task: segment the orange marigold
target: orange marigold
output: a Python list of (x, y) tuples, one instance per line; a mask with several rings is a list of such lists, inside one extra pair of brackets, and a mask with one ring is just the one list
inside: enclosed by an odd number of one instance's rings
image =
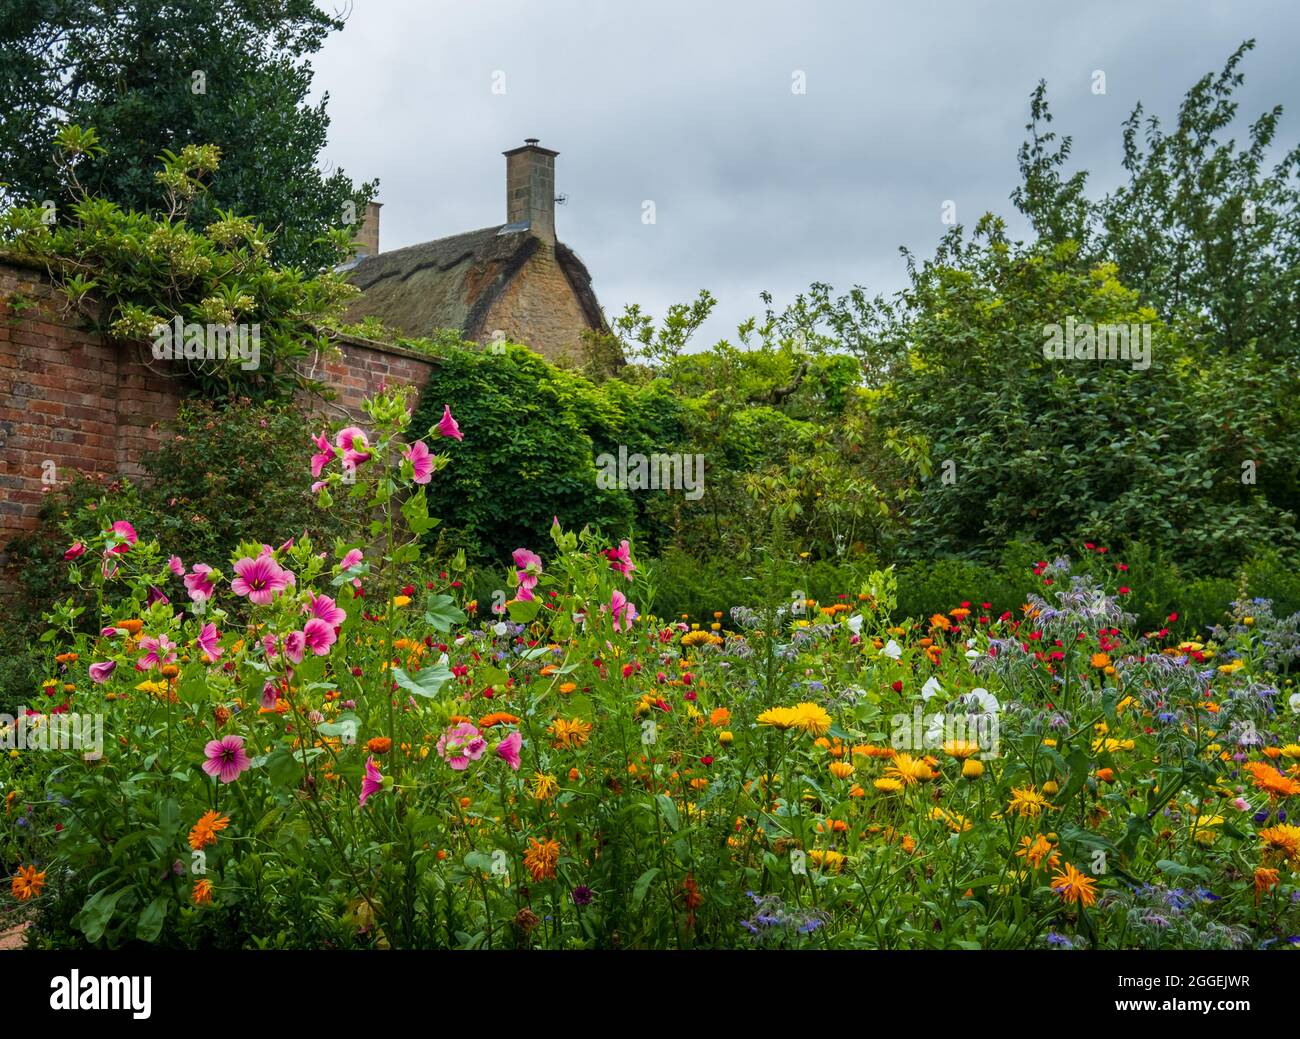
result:
[(201, 817), (191, 830), (189, 836), (189, 845), (191, 849), (197, 851), (216, 843), (218, 833), (229, 825), (229, 817), (221, 816), (215, 811), (210, 810)]
[(27, 901), (34, 897), (39, 896), (46, 880), (44, 871), (37, 871), (34, 865), (24, 866), (20, 867), (11, 880), (11, 892), (20, 901)]
[(552, 839), (542, 841), (529, 837), (529, 846), (524, 855), (524, 865), (535, 882), (555, 878), (560, 849), (559, 843)]

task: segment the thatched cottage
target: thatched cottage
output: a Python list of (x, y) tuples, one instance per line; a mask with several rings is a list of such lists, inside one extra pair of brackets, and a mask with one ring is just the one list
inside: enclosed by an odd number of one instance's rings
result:
[(536, 139), (528, 139), (522, 147), (506, 151), (506, 223), (388, 252), (378, 251), (378, 205), (371, 206), (359, 238), (359, 257), (348, 273), (349, 280), (364, 292), (348, 311), (353, 322), (369, 315), (409, 336), (426, 336), (439, 329), (456, 329), (464, 339), (485, 343), (500, 337), (526, 344), (554, 362), (578, 357), (584, 331), (607, 329), (587, 269), (574, 251), (557, 240), (555, 230), (555, 151), (540, 147)]

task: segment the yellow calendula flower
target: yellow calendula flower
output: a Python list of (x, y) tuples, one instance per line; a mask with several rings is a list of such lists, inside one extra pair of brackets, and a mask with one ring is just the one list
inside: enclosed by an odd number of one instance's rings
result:
[(848, 762), (838, 761), (834, 761), (829, 764), (828, 768), (831, 774), (839, 779), (846, 779), (852, 775), (856, 771), (854, 766)]
[(1008, 806), (1010, 811), (1014, 811), (1023, 817), (1036, 817), (1044, 808), (1050, 806), (1046, 798), (1034, 788), (1031, 784), (1025, 788), (1012, 788), (1012, 798)]
[(904, 788), (904, 783), (897, 779), (888, 777), (876, 779), (873, 784), (876, 789), (886, 793), (894, 793), (901, 792)]
[(794, 726), (809, 734), (816, 736), (821, 736), (828, 732), (833, 721), (827, 711), (819, 705), (809, 702), (803, 702), (794, 707)]
[(934, 779), (935, 775), (928, 764), (923, 760), (914, 758), (907, 754), (898, 754), (891, 761), (885, 772), (886, 777), (892, 778), (904, 785), (909, 785)]
[(537, 772), (534, 776), (533, 783), (533, 798), (538, 801), (548, 801), (558, 793), (558, 781), (554, 775)]
[(404, 595), (397, 595), (392, 600), (393, 606), (399, 608), (407, 606), (411, 601), (411, 597)]
[(773, 707), (761, 713), (757, 719), (758, 724), (770, 726), (781, 729), (788, 729), (794, 727), (796, 723), (795, 711), (791, 708), (783, 707)]

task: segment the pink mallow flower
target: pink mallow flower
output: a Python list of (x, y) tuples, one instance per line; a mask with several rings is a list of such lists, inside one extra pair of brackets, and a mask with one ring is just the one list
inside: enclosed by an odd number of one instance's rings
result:
[(68, 550), (66, 550), (63, 556), (64, 561), (70, 561), (80, 557), (85, 553), (86, 549), (85, 545), (78, 541), (73, 544)]
[(115, 661), (92, 663), (89, 668), (89, 673), (91, 678), (95, 683), (100, 684), (107, 682), (109, 678), (118, 665)]
[(306, 646), (306, 637), (302, 631), (293, 631), (283, 638), (283, 654), (295, 664), (301, 664)]
[(366, 434), (360, 429), (356, 427), (346, 427), (337, 434), (335, 440), (335, 445), (343, 450), (343, 462), (345, 469), (355, 469), (372, 457)]
[[(616, 590), (612, 594), (610, 605), (613, 621), (613, 628), (615, 632), (626, 631), (631, 631), (633, 620), (638, 616), (636, 608), (620, 591)], [(620, 626), (620, 617), (624, 626)]]
[(236, 577), (232, 579), (231, 588), (236, 595), (248, 597), (251, 602), (260, 605), (269, 605), (276, 594), (292, 584), (293, 574), (280, 566), (268, 552), (253, 559), (246, 557), (240, 559), (234, 565)]
[(231, 734), (220, 739), (208, 742), (205, 747), (206, 759), (201, 768), (209, 775), (218, 778), (223, 784), (235, 781), (243, 772), (252, 767), (251, 760), (245, 751), (243, 737)]
[(363, 778), (361, 791), (358, 803), (363, 806), (368, 798), (383, 789), (384, 778), (375, 763), (373, 756), (369, 756), (367, 760), (365, 774)]
[(525, 548), (520, 548), (513, 551), (513, 559), (517, 569), (518, 587), (516, 598), (521, 601), (530, 601), (534, 598), (533, 591), (538, 582), (538, 578), (543, 569), (542, 562), (539, 556)]
[[(303, 645), (317, 655), (322, 656), (328, 654), (332, 645), (338, 640), (335, 629), (332, 625), (322, 619), (313, 617), (307, 621), (302, 632), (293, 634), (302, 635)], [(300, 662), (301, 656), (294, 662)]]
[(495, 753), (510, 765), (513, 770), (518, 771), (521, 764), (521, 757), (520, 752), (522, 744), (522, 738), (519, 730), (514, 730), (504, 739), (495, 746)]
[(336, 628), (342, 625), (346, 619), (347, 615), (346, 611), (336, 605), (335, 600), (328, 596), (316, 594), (304, 608), (304, 612), (324, 622), (332, 628)]
[(451, 414), (449, 405), (445, 405), (443, 415), (436, 428), (440, 435), (444, 437), (452, 438), (458, 441), (463, 440), (463, 435), (456, 421)]
[(325, 466), (335, 458), (335, 452), (324, 432), (322, 432), (312, 437), (317, 450), (311, 459), (311, 476), (318, 479)]
[(422, 441), (417, 441), (403, 450), (403, 457), (412, 464), (414, 474), (413, 478), (415, 483), (423, 485), (429, 483), (434, 469), (433, 457), (428, 448)]
[(106, 555), (113, 555), (127, 553), (137, 542), (138, 538), (135, 530), (129, 522), (123, 521), (117, 521), (112, 524), (110, 533), (123, 540), (104, 551)]
[(630, 559), (630, 548), (629, 541), (624, 539), (617, 548), (606, 549), (603, 553), (608, 560), (611, 569), (625, 576), (630, 582), (633, 572), (637, 569)]
[(168, 641), (167, 637), (164, 633), (156, 639), (150, 636), (142, 636), (139, 641), (139, 646), (146, 651), (145, 655), (135, 662), (135, 669), (139, 671), (145, 671), (173, 663), (177, 660), (176, 646)]
[(192, 602), (201, 602), (211, 598), (215, 590), (214, 582), (209, 575), (213, 573), (213, 568), (206, 564), (195, 564), (190, 573), (182, 578)]
[(224, 652), (219, 643), (220, 635), (214, 623), (208, 621), (201, 630), (196, 641), (199, 649), (206, 656), (210, 662), (215, 662)]
[(439, 737), (436, 747), (439, 756), (446, 760), (452, 769), (459, 771), (465, 770), (470, 762), (478, 760), (486, 750), (486, 741), (472, 724), (463, 721), (457, 725), (449, 728)]
[(184, 576), (185, 570), (184, 565), (179, 556), (173, 555), (168, 559), (168, 567), (174, 575), (179, 578)]

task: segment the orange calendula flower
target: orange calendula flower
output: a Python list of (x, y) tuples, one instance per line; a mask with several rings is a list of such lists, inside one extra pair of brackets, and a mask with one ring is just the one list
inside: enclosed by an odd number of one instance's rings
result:
[(507, 712), (501, 711), (485, 714), (479, 721), (479, 728), (490, 728), (502, 725), (517, 725), (520, 721), (519, 717)]
[(386, 754), (391, 750), (392, 744), (391, 737), (372, 737), (367, 743), (367, 747), (368, 751), (374, 754)]
[(1300, 863), (1300, 826), (1289, 824), (1281, 824), (1258, 831), (1258, 837), (1270, 848), (1282, 852), (1287, 859)]
[(524, 855), (524, 865), (535, 882), (555, 878), (560, 849), (559, 843), (552, 839), (542, 841), (529, 837), (529, 846)]
[(720, 707), (713, 710), (710, 715), (710, 724), (718, 728), (724, 728), (730, 723), (731, 717), (731, 712), (726, 707)]
[(834, 761), (829, 764), (828, 768), (831, 774), (839, 779), (846, 779), (855, 773), (855, 766), (847, 762), (838, 761)]
[(547, 730), (553, 738), (554, 746), (569, 749), (577, 749), (586, 744), (592, 731), (592, 724), (579, 718), (570, 719), (556, 718)]
[(1251, 774), (1256, 787), (1267, 792), (1274, 798), (1300, 795), (1300, 783), (1290, 778), (1274, 767), (1264, 762), (1247, 762), (1241, 768)]
[(204, 878), (197, 881), (192, 891), (192, 900), (194, 904), (200, 906), (212, 903), (212, 886), (210, 881)]
[(570, 682), (565, 682), (558, 686), (560, 693), (568, 695), (578, 689), (576, 683)]
[(1027, 836), (1021, 838), (1021, 848), (1016, 852), (1016, 856), (1026, 858), (1034, 869), (1040, 868), (1046, 859), (1049, 868), (1055, 869), (1058, 865), (1059, 859), (1053, 852), (1051, 844), (1045, 836), (1040, 833), (1031, 838)]
[(1254, 873), (1255, 902), (1258, 904), (1262, 896), (1280, 884), (1279, 870), (1270, 868), (1258, 867)]
[(1066, 902), (1079, 904), (1085, 907), (1090, 906), (1096, 902), (1096, 881), (1082, 873), (1067, 862), (1062, 870), (1052, 877), (1052, 889)]
[(20, 901), (27, 901), (40, 895), (45, 882), (45, 871), (37, 871), (34, 865), (29, 865), (18, 869), (17, 873), (11, 878), (11, 893)]
[(952, 626), (951, 622), (942, 614), (937, 613), (931, 616), (930, 621), (931, 628), (943, 631), (949, 630)]
[(1104, 669), (1111, 665), (1111, 659), (1107, 653), (1099, 652), (1092, 654), (1090, 662), (1093, 668)]
[(191, 830), (189, 836), (189, 845), (191, 849), (197, 851), (216, 843), (218, 833), (229, 825), (229, 817), (220, 816), (216, 811), (210, 810), (201, 817)]

